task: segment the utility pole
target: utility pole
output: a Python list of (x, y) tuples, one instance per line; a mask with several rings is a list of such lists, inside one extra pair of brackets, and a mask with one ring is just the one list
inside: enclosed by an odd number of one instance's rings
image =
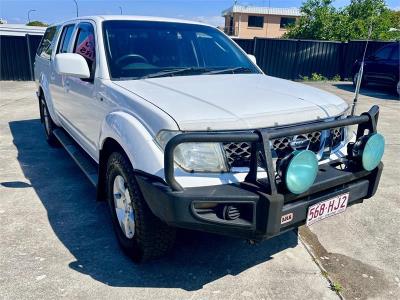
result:
[(79, 9), (78, 5), (77, 0), (73, 0), (75, 4), (76, 8), (76, 17), (80, 16), (79, 15)]
[(122, 8), (123, 7), (119, 6), (120, 11), (120, 15), (122, 15), (123, 14), (122, 9)]
[(30, 14), (31, 12), (35, 12), (37, 10), (33, 9), (29, 9), (31, 10), (28, 10), (28, 23), (32, 22), (31, 21), (30, 18)]

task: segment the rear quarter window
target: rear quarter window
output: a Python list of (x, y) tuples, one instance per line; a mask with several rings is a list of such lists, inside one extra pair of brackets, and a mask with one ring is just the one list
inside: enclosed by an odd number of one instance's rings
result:
[(50, 59), (54, 46), (54, 41), (58, 27), (52, 26), (54, 27), (51, 27), (47, 28), (40, 44), (37, 51), (37, 55), (41, 57), (46, 59)]

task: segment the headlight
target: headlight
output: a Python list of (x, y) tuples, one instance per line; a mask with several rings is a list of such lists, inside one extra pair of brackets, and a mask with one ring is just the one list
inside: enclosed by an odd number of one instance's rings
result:
[[(176, 163), (183, 169), (188, 172), (227, 172), (228, 169), (222, 144), (218, 143), (184, 143), (179, 145), (175, 148), (174, 157)], [(181, 132), (177, 131), (171, 131), (161, 130), (156, 137), (156, 142), (164, 149), (169, 140)]]

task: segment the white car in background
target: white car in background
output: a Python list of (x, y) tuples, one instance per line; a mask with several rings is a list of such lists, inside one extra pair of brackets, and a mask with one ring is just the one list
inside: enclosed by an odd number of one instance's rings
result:
[[(254, 57), (246, 55), (229, 37), (213, 27), (199, 23), (172, 19), (122, 16), (95, 16), (79, 18), (48, 28), (36, 55), (35, 74), (41, 117), (49, 145), (62, 144), (97, 188), (99, 200), (107, 200), (118, 241), (127, 254), (137, 262), (163, 255), (173, 244), (176, 226), (256, 240), (265, 239), (344, 211), (346, 207), (374, 196), (382, 169), (383, 137), (375, 131), (379, 109), (375, 107), (360, 116), (349, 116), (347, 104), (335, 95), (297, 83), (267, 76), (257, 67)], [(352, 136), (350, 128), (358, 125), (357, 136), (349, 143)]]

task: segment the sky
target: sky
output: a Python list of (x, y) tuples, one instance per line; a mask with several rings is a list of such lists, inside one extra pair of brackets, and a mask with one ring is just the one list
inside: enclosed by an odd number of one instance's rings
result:
[[(234, 0), (77, 0), (79, 8), (79, 16), (102, 14), (120, 14), (120, 6), (124, 14), (169, 17), (194, 20), (216, 25), (223, 25), (223, 19), (220, 12), (233, 5)], [(49, 24), (56, 23), (76, 17), (76, 8), (73, 0), (0, 0), (0, 18), (8, 21), (8, 23), (27, 23), (29, 10), (35, 10), (30, 13), (30, 20), (39, 20)], [(245, 5), (250, 5), (278, 7), (300, 7), (302, 0), (237, 0), (238, 4)], [(385, 0), (389, 7), (396, 9), (400, 9), (400, 4), (399, 0)], [(333, 3), (339, 8), (348, 4), (351, 0), (337, 0)]]

